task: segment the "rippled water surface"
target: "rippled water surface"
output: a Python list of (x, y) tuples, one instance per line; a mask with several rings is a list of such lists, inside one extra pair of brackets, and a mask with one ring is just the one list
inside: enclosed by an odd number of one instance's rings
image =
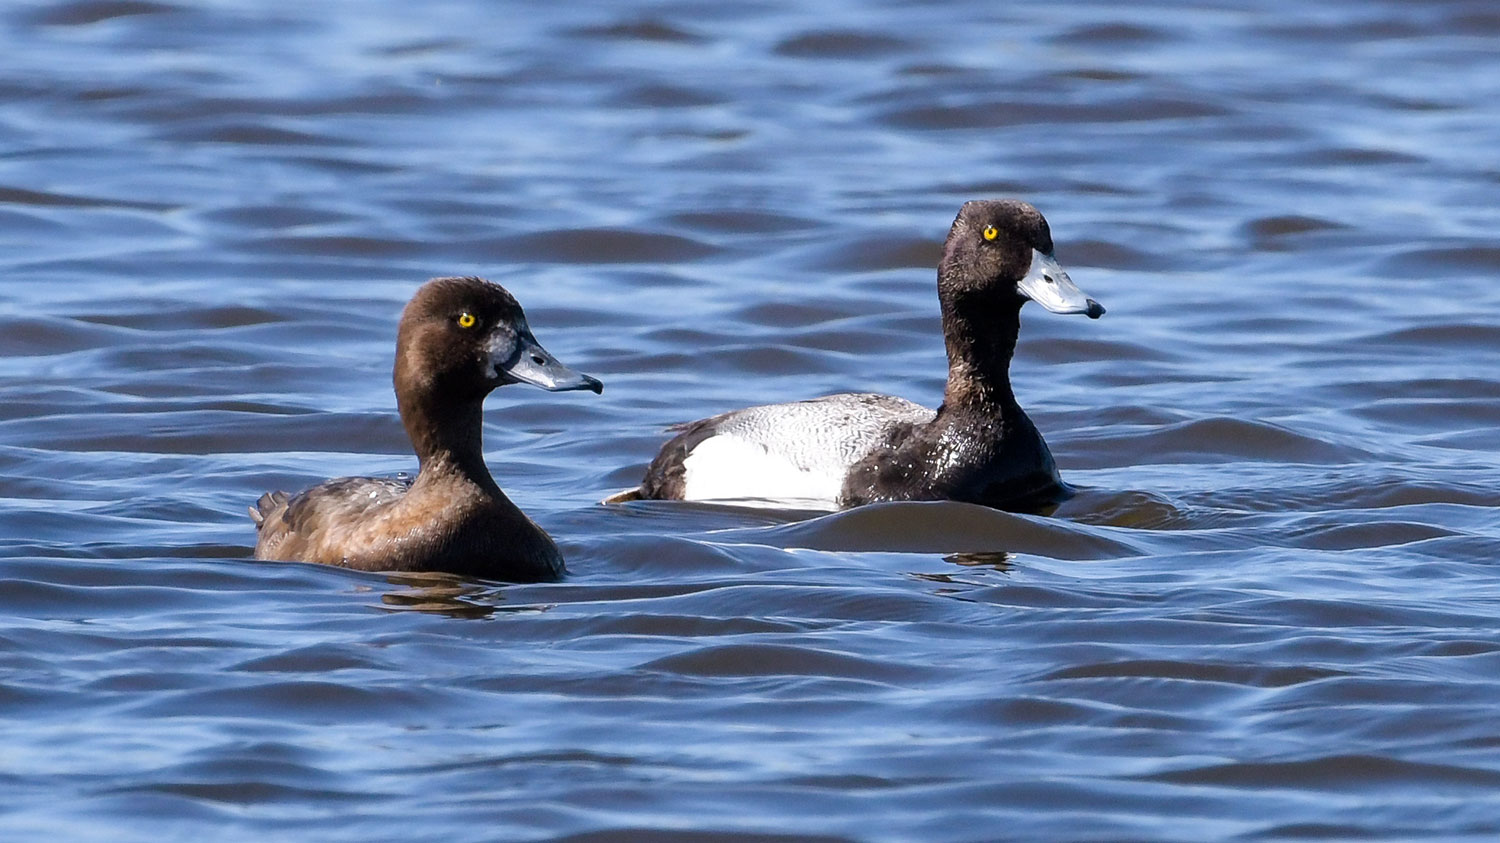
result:
[[(1500, 830), (1500, 69), (1500, 14), (1487, 2), (1046, 3), (752, 2), (521, 3), (196, 0), (17, 0), (0, 11), (0, 831), (5, 840), (744, 839), (972, 840), (1495, 839)], [(874, 389), (936, 404), (944, 372), (933, 277), (939, 241), (962, 200), (1024, 197), (1049, 215), (1063, 265), (1110, 313), (1098, 322), (1028, 309), (1014, 369), (1017, 391), (1080, 495), (1046, 518), (951, 504), (891, 504), (830, 515), (668, 503), (595, 504), (637, 480), (670, 424), (751, 403)], [(397, 313), (422, 279), (472, 272), (507, 284), (552, 352), (607, 382), (603, 396), (507, 388), (489, 400), (485, 444), (499, 482), (559, 540), (574, 573), (559, 584), (519, 586), (253, 562), (246, 506), (266, 488), (300, 488), (329, 476), (413, 468), (388, 381)]]

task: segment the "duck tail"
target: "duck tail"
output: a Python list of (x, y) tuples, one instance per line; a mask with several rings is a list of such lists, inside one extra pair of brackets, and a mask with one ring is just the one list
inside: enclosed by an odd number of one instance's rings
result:
[(633, 488), (612, 494), (604, 498), (600, 503), (607, 505), (618, 504), (633, 501), (643, 500), (644, 496), (640, 488)]
[(289, 498), (285, 491), (272, 491), (264, 494), (259, 498), (254, 506), (248, 508), (249, 515), (258, 530), (268, 521), (287, 507)]

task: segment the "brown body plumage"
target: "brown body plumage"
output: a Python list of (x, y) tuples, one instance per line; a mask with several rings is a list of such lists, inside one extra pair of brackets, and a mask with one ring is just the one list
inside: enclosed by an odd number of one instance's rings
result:
[(563, 558), (551, 538), (504, 495), (489, 473), (481, 453), (482, 401), (491, 390), (506, 383), (528, 382), (550, 390), (603, 389), (597, 380), (567, 369), (537, 344), (515, 299), (500, 286), (475, 278), (444, 278), (424, 284), (407, 306), (400, 322), (393, 380), (402, 421), (419, 459), (419, 472), (412, 481), (384, 478), (342, 478), (326, 482), (292, 497), (281, 491), (264, 494), (249, 512), (257, 527), (256, 558), (325, 563), (363, 570), (438, 571), (513, 581), (553, 580), (564, 572)]

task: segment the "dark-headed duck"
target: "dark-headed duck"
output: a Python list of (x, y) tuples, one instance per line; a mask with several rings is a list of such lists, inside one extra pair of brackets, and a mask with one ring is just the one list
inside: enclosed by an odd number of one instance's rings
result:
[(938, 271), (938, 288), (948, 360), (948, 377), (943, 402), (936, 412), (901, 398), (878, 394), (840, 394), (804, 401), (746, 408), (683, 425), (650, 464), (640, 488), (611, 496), (606, 503), (642, 499), (797, 501), (838, 508), (892, 500), (957, 500), (1008, 509), (1037, 509), (1068, 496), (1048, 447), (1011, 392), (1009, 368), (1018, 337), (1020, 309), (1028, 299), (1055, 313), (1101, 316), (1105, 309), (1078, 289), (1053, 256), (1054, 246), (1047, 221), (1032, 205), (1016, 200), (971, 201), (962, 206), (948, 234)]
[(406, 306), (398, 327), (394, 382), (400, 416), (421, 466), (414, 480), (358, 477), (331, 480), (294, 496), (278, 491), (262, 496), (250, 513), (257, 526), (256, 559), (315, 562), (373, 571), (439, 571), (509, 581), (544, 581), (558, 578), (565, 570), (560, 552), (548, 535), (505, 497), (485, 466), (481, 442), (483, 399), (498, 386), (523, 381), (551, 391), (586, 389), (601, 393), (601, 381), (566, 368), (535, 340), (519, 303), (500, 285), (473, 277), (434, 279), (421, 287)]

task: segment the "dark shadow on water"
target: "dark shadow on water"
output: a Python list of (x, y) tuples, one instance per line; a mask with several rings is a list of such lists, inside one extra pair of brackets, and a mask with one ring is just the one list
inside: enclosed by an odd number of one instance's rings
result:
[(1004, 551), (988, 551), (984, 552), (954, 553), (943, 556), (944, 561), (967, 568), (988, 568), (1007, 575), (1014, 569), (1015, 563), (1012, 555)]
[(1032, 553), (1060, 559), (1097, 559), (1136, 555), (1138, 549), (1097, 527), (1059, 518), (1011, 513), (978, 505), (948, 501), (878, 503), (775, 526), (714, 531), (714, 540), (727, 539), (792, 548), (834, 551), (866, 551), (975, 554), (996, 552), (999, 547), (1013, 553)]
[(998, 574), (1003, 579), (1008, 579), (1015, 567), (1014, 556), (1004, 551), (947, 554), (942, 559), (960, 568), (951, 572), (911, 571), (907, 575), (914, 579), (935, 584), (937, 586), (932, 593), (939, 596), (961, 597), (974, 589), (990, 588), (998, 584), (991, 579), (991, 574)]
[(1141, 529), (1180, 529), (1189, 527), (1188, 514), (1163, 495), (1145, 490), (1117, 490), (1088, 487), (1073, 487), (1074, 495), (1059, 505), (1050, 515), (1084, 524)]
[(549, 604), (504, 605), (505, 595), (503, 587), (481, 583), (455, 575), (439, 572), (414, 572), (384, 575), (385, 582), (398, 588), (380, 595), (381, 610), (396, 612), (423, 612), (465, 619), (486, 618), (500, 612), (512, 613), (523, 612), (530, 613), (546, 611), (554, 607)]

